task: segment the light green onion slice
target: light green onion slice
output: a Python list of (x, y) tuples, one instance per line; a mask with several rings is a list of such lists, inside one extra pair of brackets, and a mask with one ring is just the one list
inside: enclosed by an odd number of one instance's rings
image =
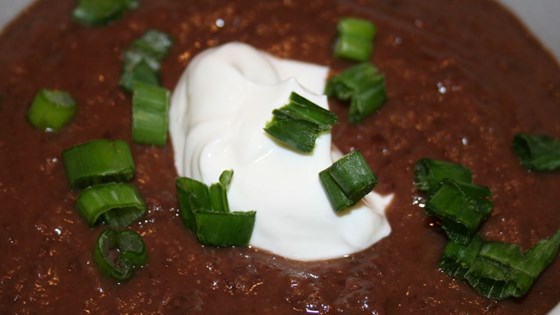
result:
[(465, 279), (479, 294), (492, 299), (501, 300), (512, 297), (521, 297), (526, 294), (534, 282), (539, 276), (554, 260), (560, 247), (560, 229), (552, 237), (540, 241), (523, 255), (518, 246), (506, 243), (482, 241), (477, 235), (467, 244), (461, 244), (450, 241), (447, 246), (440, 262), (440, 269), (451, 276)]
[(120, 281), (128, 280), (132, 277), (134, 270), (144, 265), (147, 259), (147, 254), (145, 245), (140, 235), (133, 231), (129, 230), (115, 230), (110, 228), (103, 231), (99, 236), (96, 242), (94, 249), (93, 257), (96, 264), (102, 273), (110, 277)]
[(136, 8), (139, 2), (138, 0), (78, 0), (78, 3), (72, 14), (74, 19), (78, 22), (82, 24), (94, 26), (100, 25), (104, 25), (121, 17), (121, 16), (125, 11)]
[(336, 43), (335, 41), (334, 53), (336, 57), (344, 58), (363, 62), (369, 60), (370, 57), (373, 50), (373, 40), (377, 31), (374, 24), (367, 20), (354, 18), (344, 18), (339, 21), (337, 28), (339, 33)]
[(472, 183), (472, 174), (469, 169), (460, 164), (440, 160), (436, 160), (424, 158), (416, 162), (415, 169), (415, 184), (418, 190), (429, 193), (435, 192), (439, 187), (441, 180), (447, 178), (468, 183)]
[(113, 227), (126, 227), (133, 223), (142, 217), (146, 211), (147, 207), (136, 188), (132, 185), (123, 183), (108, 183), (99, 185), (91, 186), (81, 191), (77, 199), (76, 207), (81, 216), (84, 218), (90, 227), (94, 226), (102, 215), (107, 224)]
[(341, 211), (355, 204), (367, 194), (372, 191), (377, 183), (377, 178), (359, 151), (353, 151), (340, 159), (334, 163), (328, 168), (320, 172), (320, 179), (330, 201), (336, 212)]
[(77, 108), (76, 103), (70, 94), (64, 91), (56, 90), (41, 89), (35, 97), (27, 114), (28, 120), (35, 128), (37, 128), (49, 131), (56, 131), (62, 128), (71, 120), (75, 113)]
[(267, 123), (264, 129), (268, 134), (272, 136), (277, 140), (296, 150), (306, 153), (312, 152), (317, 138), (323, 133), (331, 129), (336, 122), (337, 118), (335, 114), (317, 105), (293, 91), (290, 96), (290, 100), (288, 104), (280, 108), (273, 110), (273, 119)]
[(221, 175), (218, 183), (212, 184), (210, 188), (205, 184), (199, 181), (186, 177), (178, 178), (176, 184), (180, 209), (180, 215), (185, 226), (192, 231), (193, 231), (201, 243), (212, 246), (246, 246), (251, 238), (256, 215), (256, 211), (238, 212), (230, 212), (226, 193), (233, 175), (233, 171), (227, 169)]
[(551, 171), (560, 169), (560, 139), (555, 138), (545, 135), (537, 135), (523, 134), (524, 133), (515, 135), (513, 142), (513, 148), (520, 160), (523, 166), (529, 169), (539, 171)]
[(132, 140), (138, 143), (151, 144), (162, 146), (166, 144), (168, 127), (168, 115), (170, 92), (164, 88), (139, 82), (135, 82), (134, 87), (132, 103)]
[(67, 176), (72, 188), (83, 188), (91, 185), (109, 182), (122, 182), (127, 181), (133, 178), (135, 173), (135, 165), (128, 145), (125, 141), (93, 140), (82, 144), (74, 146), (66, 150), (62, 153), (62, 157)]
[(334, 76), (328, 80), (325, 92), (326, 95), (335, 97), (343, 101), (350, 101), (350, 107), (348, 119), (351, 123), (356, 124), (361, 122), (372, 113), (382, 106), (386, 100), (386, 92), (384, 75), (378, 71), (376, 67), (368, 63), (363, 63), (348, 68), (339, 74)]
[(120, 81), (120, 85), (127, 91), (132, 91), (136, 81), (154, 85), (159, 85), (159, 73), (161, 66), (161, 62), (169, 52), (173, 42), (169, 35), (157, 30), (149, 30), (143, 34), (140, 38), (134, 41), (129, 49), (125, 52), (123, 70)]

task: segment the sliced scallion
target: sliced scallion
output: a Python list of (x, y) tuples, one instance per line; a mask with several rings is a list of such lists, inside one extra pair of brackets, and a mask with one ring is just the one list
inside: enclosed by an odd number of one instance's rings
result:
[(57, 131), (66, 125), (74, 115), (76, 111), (76, 103), (70, 94), (64, 91), (56, 90), (41, 89), (36, 95), (28, 112), (27, 115), (29, 122), (36, 128), (51, 131)]
[(63, 152), (62, 156), (66, 173), (72, 188), (83, 188), (91, 185), (109, 182), (127, 181), (134, 177), (135, 171), (135, 165), (128, 145), (125, 141), (93, 140), (82, 144), (71, 147)]
[(317, 105), (293, 91), (290, 96), (289, 104), (277, 109), (273, 110), (273, 119), (267, 123), (264, 129), (268, 134), (290, 147), (305, 153), (311, 152), (314, 148), (316, 139), (322, 133), (330, 130), (335, 123), (337, 119), (335, 114)]
[(73, 12), (73, 18), (78, 22), (87, 25), (104, 25), (119, 18), (126, 10), (137, 8), (139, 0), (78, 0), (78, 3)]
[(359, 151), (353, 151), (340, 159), (324, 170), (319, 173), (320, 179), (330, 201), (335, 211), (340, 211), (349, 207), (355, 204), (367, 194), (372, 191), (377, 183), (377, 179), (362, 155)]
[(385, 82), (384, 75), (377, 70), (372, 64), (367, 63), (363, 63), (350, 67), (337, 75), (330, 78), (327, 83), (325, 94), (329, 96), (333, 96), (343, 101), (350, 100), (349, 121), (354, 124), (361, 122), (368, 116), (384, 104), (386, 100)]
[(102, 216), (105, 222), (113, 227), (126, 227), (136, 221), (143, 216), (146, 211), (147, 207), (136, 188), (132, 185), (123, 183), (108, 183), (104, 184), (91, 186), (81, 191), (77, 199), (76, 207), (81, 216), (84, 218), (90, 227), (95, 225), (100, 217)]
[(357, 61), (366, 61), (370, 58), (373, 48), (373, 42), (376, 32), (375, 26), (369, 21), (363, 19), (351, 18), (342, 18), (339, 22), (337, 27), (339, 34), (335, 44), (334, 53), (336, 57), (346, 58)]
[(522, 165), (528, 169), (540, 171), (550, 171), (560, 169), (560, 140), (546, 135), (517, 134), (514, 138), (513, 143), (513, 148), (520, 160)]
[(139, 234), (130, 230), (115, 230), (110, 228), (103, 231), (99, 236), (95, 245), (93, 257), (96, 264), (102, 273), (117, 280), (122, 281), (127, 280), (132, 277), (134, 270), (144, 265), (147, 259), (147, 254), (144, 242)]
[(139, 82), (135, 82), (134, 87), (132, 103), (132, 140), (138, 143), (151, 144), (162, 146), (166, 144), (168, 127), (168, 114), (170, 91), (164, 88)]
[(415, 169), (415, 184), (418, 190), (429, 193), (433, 193), (439, 187), (439, 183), (444, 179), (447, 178), (468, 183), (472, 183), (472, 174), (469, 169), (460, 164), (440, 160), (436, 160), (424, 158), (416, 162)]
[(206, 245), (217, 246), (246, 246), (248, 243), (252, 234), (256, 213), (255, 211), (239, 212), (230, 212), (226, 193), (233, 175), (233, 171), (227, 170), (221, 174), (219, 182), (212, 185), (210, 188), (202, 182), (189, 178), (183, 177), (177, 179), (176, 184), (180, 208), (180, 215), (185, 226), (195, 233), (200, 242)]

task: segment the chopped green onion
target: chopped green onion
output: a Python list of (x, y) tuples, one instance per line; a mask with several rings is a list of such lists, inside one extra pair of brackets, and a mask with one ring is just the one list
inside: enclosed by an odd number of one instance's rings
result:
[(138, 0), (78, 0), (78, 4), (73, 13), (73, 18), (78, 22), (87, 25), (95, 26), (96, 25), (104, 25), (119, 18), (127, 10), (136, 8), (138, 5)]
[(94, 226), (97, 222), (102, 215), (106, 223), (113, 227), (126, 227), (136, 221), (143, 216), (146, 211), (147, 207), (136, 188), (132, 185), (123, 183), (109, 183), (88, 187), (79, 193), (76, 206), (79, 213), (86, 221), (90, 227)]
[(353, 151), (340, 159), (334, 163), (328, 168), (319, 173), (321, 181), (333, 208), (338, 212), (355, 204), (367, 194), (372, 191), (377, 183), (377, 179), (362, 155), (359, 151)]
[(35, 97), (27, 115), (29, 122), (36, 128), (57, 131), (66, 125), (74, 115), (76, 111), (76, 104), (71, 95), (64, 91), (56, 90), (41, 89)]
[(135, 82), (134, 87), (132, 104), (132, 140), (138, 143), (151, 144), (162, 146), (167, 142), (168, 121), (168, 114), (170, 91), (164, 88), (139, 82)]
[(129, 230), (115, 230), (110, 228), (103, 231), (98, 238), (96, 242), (93, 256), (96, 264), (102, 273), (117, 280), (123, 281), (131, 278), (135, 269), (144, 265), (147, 259), (147, 255), (145, 245), (140, 235), (133, 231)]
[(124, 53), (124, 62), (123, 71), (121, 76), (120, 85), (128, 91), (132, 91), (136, 81), (154, 85), (159, 85), (159, 71), (161, 67), (161, 62), (168, 53), (172, 45), (172, 40), (170, 36), (165, 33), (155, 30), (149, 30), (138, 39), (134, 41), (130, 48)]
[(366, 20), (354, 18), (344, 18), (339, 21), (337, 28), (339, 33), (339, 36), (335, 44), (334, 53), (336, 57), (345, 58), (358, 61), (366, 61), (370, 58), (373, 48), (373, 40), (377, 31), (374, 24)]
[(385, 81), (384, 76), (372, 65), (368, 63), (362, 63), (349, 68), (328, 80), (325, 92), (327, 96), (334, 96), (342, 101), (346, 101), (350, 100), (349, 121), (354, 124), (361, 122), (369, 115), (375, 111), (385, 103), (386, 99)]
[(553, 261), (557, 255), (560, 247), (560, 229), (551, 238), (540, 241), (523, 255), (518, 246), (512, 244), (495, 242), (487, 242), (482, 240), (476, 235), (468, 244), (461, 244), (450, 241), (447, 246), (440, 262), (440, 270), (452, 276), (465, 279), (478, 293), (492, 299), (500, 300), (512, 297), (521, 297), (527, 292), (538, 277)]
[(213, 246), (245, 246), (249, 243), (254, 225), (256, 212), (255, 211), (239, 212), (198, 211), (194, 213), (196, 224), (196, 233), (199, 240), (202, 244)]
[(225, 170), (221, 175), (218, 183), (212, 184), (210, 188), (202, 182), (186, 177), (178, 178), (176, 182), (180, 209), (180, 215), (185, 226), (195, 233), (200, 242), (206, 245), (217, 246), (246, 246), (250, 240), (253, 230), (256, 213), (255, 211), (239, 212), (230, 212), (226, 192), (229, 187), (233, 174), (232, 170)]
[(82, 144), (71, 147), (63, 152), (62, 156), (67, 176), (72, 188), (83, 188), (92, 185), (102, 183), (118, 181), (127, 181), (134, 177), (135, 171), (135, 165), (128, 145), (125, 141), (93, 140)]
[(433, 194), (426, 204), (426, 212), (442, 220), (442, 227), (447, 233), (449, 238), (460, 243), (465, 243), (469, 241), (483, 221), (488, 218), (493, 207), (492, 202), (486, 198), (491, 197), (491, 192), (487, 187), (479, 186), (474, 184), (461, 182), (446, 178), (441, 181), (439, 189)]
[(441, 180), (447, 178), (468, 183), (472, 183), (472, 174), (469, 169), (460, 164), (445, 161), (429, 159), (424, 158), (418, 161), (415, 166), (415, 184), (418, 190), (425, 192), (432, 193), (438, 189)]
[(336, 122), (337, 118), (335, 114), (323, 108), (294, 92), (290, 94), (290, 103), (280, 108), (273, 110), (273, 119), (267, 123), (264, 129), (267, 133), (288, 146), (303, 152), (308, 153), (312, 151), (315, 145), (315, 141), (320, 134), (331, 129)]
[(513, 149), (521, 161), (521, 164), (526, 168), (538, 171), (550, 171), (560, 169), (560, 140), (546, 135), (517, 134), (514, 138), (513, 143)]

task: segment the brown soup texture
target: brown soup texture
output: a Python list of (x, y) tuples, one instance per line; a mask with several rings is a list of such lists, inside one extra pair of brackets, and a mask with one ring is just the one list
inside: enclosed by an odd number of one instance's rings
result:
[[(469, 286), (438, 271), (438, 263), (447, 239), (437, 226), (414, 201), (418, 194), (413, 183), (413, 166), (418, 159), (425, 157), (459, 162), (473, 170), (474, 182), (491, 188), (495, 205), (491, 218), (482, 225), (481, 234), (485, 239), (518, 243), (524, 250), (560, 229), (560, 172), (536, 173), (524, 169), (510, 147), (514, 135), (520, 131), (560, 137), (560, 67), (513, 16), (493, 1), (407, 0), (206, 1), (142, 0), (139, 7), (106, 27), (86, 27), (71, 21), (75, 0), (43, 0), (36, 3), (3, 31), (0, 41), (0, 314), (545, 314), (560, 301), (560, 259), (555, 260), (524, 298), (497, 302), (477, 295)], [(162, 85), (172, 90), (189, 61), (205, 48), (240, 40), (277, 56), (327, 65), (336, 73), (354, 63), (332, 57), (337, 20), (345, 15), (373, 20), (378, 30), (372, 62), (386, 74), (388, 102), (360, 125), (347, 124), (347, 105), (331, 100), (331, 106), (341, 120), (332, 131), (335, 144), (344, 152), (359, 148), (380, 180), (376, 192), (396, 194), (387, 212), (393, 233), (367, 250), (341, 259), (308, 263), (287, 260), (253, 248), (214, 248), (201, 246), (193, 234), (184, 227), (178, 215), (172, 144), (159, 148), (131, 143), (131, 97), (118, 86), (125, 49), (148, 29), (156, 28), (172, 35), (175, 43), (161, 70)], [(138, 170), (134, 181), (149, 207), (146, 217), (130, 227), (142, 235), (148, 250), (148, 262), (130, 281), (120, 284), (100, 273), (92, 259), (93, 246), (104, 225), (90, 229), (75, 210), (77, 192), (70, 189), (61, 160), (61, 152), (72, 145), (99, 138), (129, 141)], [(77, 114), (70, 124), (55, 134), (31, 128), (25, 117), (33, 97), (40, 88), (63, 89), (72, 94), (79, 105)], [(221, 28), (215, 23), (218, 19), (225, 21)]]

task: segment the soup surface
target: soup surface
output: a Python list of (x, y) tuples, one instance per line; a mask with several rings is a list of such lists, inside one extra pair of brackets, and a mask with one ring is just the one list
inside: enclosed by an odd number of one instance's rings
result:
[[(475, 182), (493, 189), (495, 206), (492, 217), (483, 226), (481, 234), (488, 239), (517, 243), (525, 249), (560, 229), (557, 200), (560, 195), (560, 173), (531, 173), (522, 168), (510, 148), (513, 135), (519, 132), (542, 133), (560, 138), (560, 68), (513, 17), (493, 2), (480, 0), (460, 1), (432, 0), (308, 1), (141, 1), (141, 6), (107, 27), (87, 28), (71, 21), (74, 0), (44, 0), (38, 2), (0, 35), (0, 252), (0, 314), (55, 313), (96, 313), (282, 314), (299, 313), (396, 314), (544, 314), (560, 300), (560, 259), (556, 259), (524, 298), (497, 302), (478, 296), (468, 285), (448, 277), (436, 269), (446, 238), (414, 202), (417, 193), (413, 184), (413, 164), (422, 157), (445, 159), (464, 164), (473, 170)], [(135, 182), (150, 208), (146, 216), (131, 228), (142, 234), (149, 252), (148, 264), (122, 285), (100, 274), (92, 260), (93, 243), (103, 227), (89, 229), (74, 209), (76, 193), (69, 188), (61, 160), (61, 152), (72, 145), (98, 138), (130, 140), (131, 98), (118, 87), (123, 51), (147, 29), (156, 28), (171, 34), (176, 42), (162, 69), (162, 84), (171, 90), (192, 57), (206, 48), (232, 41), (243, 41), (277, 56), (327, 65), (336, 73), (352, 63), (334, 59), (330, 52), (340, 16), (357, 16), (372, 20), (379, 27), (372, 61), (386, 74), (388, 98), (386, 105), (360, 125), (348, 125), (345, 105), (331, 100), (332, 109), (341, 117), (333, 132), (334, 143), (345, 152), (359, 148), (380, 179), (375, 191), (396, 194), (388, 212), (393, 234), (366, 250), (342, 259), (310, 263), (293, 262), (252, 248), (216, 249), (202, 246), (180, 221), (174, 183), (176, 176), (171, 145), (161, 148), (131, 144), (137, 167)], [(36, 92), (42, 87), (63, 89), (71, 93), (80, 105), (75, 119), (58, 134), (33, 129), (26, 121), (26, 111)]]

